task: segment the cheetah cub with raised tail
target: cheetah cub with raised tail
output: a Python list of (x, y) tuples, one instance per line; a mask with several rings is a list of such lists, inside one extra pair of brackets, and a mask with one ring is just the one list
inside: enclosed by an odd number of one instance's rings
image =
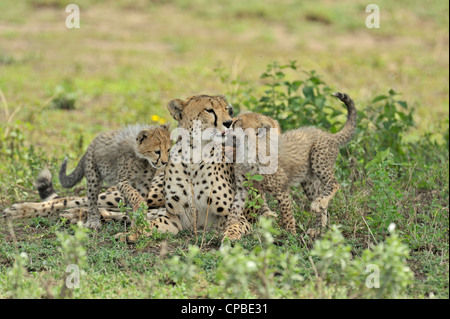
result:
[[(288, 131), (278, 136), (276, 129), (274, 133), (265, 135), (267, 145), (274, 138), (278, 140), (278, 160), (276, 173), (267, 174), (258, 171), (262, 164), (257, 160), (255, 164), (249, 163), (235, 164), (237, 191), (234, 200), (229, 220), (233, 221), (241, 214), (247, 194), (245, 189), (242, 185), (243, 178), (242, 174), (249, 172), (260, 174), (265, 178), (260, 182), (254, 182), (254, 186), (263, 193), (269, 193), (275, 196), (280, 207), (281, 223), (282, 227), (294, 234), (296, 233), (295, 220), (293, 216), (289, 190), (291, 186), (301, 185), (307, 197), (311, 202), (311, 211), (316, 214), (316, 226), (307, 230), (307, 234), (312, 238), (316, 238), (327, 224), (328, 214), (327, 210), (329, 203), (339, 188), (339, 184), (334, 176), (334, 166), (341, 146), (349, 142), (355, 131), (357, 114), (353, 101), (347, 94), (339, 93), (332, 93), (346, 105), (348, 113), (347, 120), (342, 130), (335, 134), (328, 133), (314, 127), (304, 127)], [(277, 127), (276, 122), (268, 117), (252, 113), (239, 115), (233, 122), (233, 127), (239, 127), (244, 130), (251, 128), (256, 131), (261, 128)], [(231, 239), (237, 239), (241, 237), (233, 228), (233, 223), (229, 222), (224, 234)]]
[(123, 129), (104, 133), (96, 137), (91, 143), (72, 174), (66, 175), (67, 157), (60, 168), (59, 177), (62, 186), (66, 188), (74, 187), (85, 175), (87, 182), (87, 194), (89, 205), (89, 212), (85, 226), (91, 228), (99, 228), (101, 216), (97, 204), (97, 199), (103, 182), (116, 186), (129, 205), (136, 210), (142, 202), (146, 202), (149, 186), (156, 170), (166, 165), (168, 161), (168, 157), (172, 143), (170, 137), (170, 123), (160, 126), (136, 125)]

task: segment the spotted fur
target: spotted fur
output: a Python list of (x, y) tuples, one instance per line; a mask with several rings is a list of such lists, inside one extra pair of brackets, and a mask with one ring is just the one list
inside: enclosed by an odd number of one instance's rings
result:
[[(185, 160), (187, 155), (182, 153), (181, 144), (181, 139), (173, 147), (165, 172), (165, 199), (166, 215), (152, 225), (160, 230), (169, 225), (182, 225), (177, 231), (184, 229), (194, 230), (209, 227), (223, 227), (229, 215), (234, 195), (235, 183), (234, 179), (233, 166), (225, 162), (223, 157), (215, 158), (216, 154), (214, 150), (223, 146), (219, 143), (207, 151), (205, 145), (194, 145), (191, 134), (189, 136), (193, 154), (202, 154), (202, 160), (197, 163)], [(178, 127), (190, 132), (196, 129), (201, 130), (213, 129), (219, 137), (232, 124), (232, 108), (222, 96), (212, 96), (202, 95), (191, 97), (184, 101), (176, 99), (169, 102), (168, 107), (170, 113), (178, 123)], [(243, 233), (247, 232), (251, 227), (244, 216), (239, 221)], [(216, 162), (209, 162), (212, 158)]]

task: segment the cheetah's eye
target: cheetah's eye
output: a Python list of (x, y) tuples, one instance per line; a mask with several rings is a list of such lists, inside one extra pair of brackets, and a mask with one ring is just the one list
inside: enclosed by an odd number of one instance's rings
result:
[(212, 109), (205, 109), (206, 112), (210, 113), (214, 113), (214, 110)]
[(160, 150), (156, 150), (155, 153), (155, 154), (160, 155)]

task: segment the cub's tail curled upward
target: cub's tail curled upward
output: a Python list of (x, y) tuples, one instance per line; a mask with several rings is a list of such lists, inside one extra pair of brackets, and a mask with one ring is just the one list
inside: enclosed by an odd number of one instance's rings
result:
[(357, 112), (353, 101), (348, 94), (336, 92), (336, 93), (331, 94), (339, 99), (346, 105), (348, 114), (346, 123), (342, 129), (342, 130), (335, 134), (335, 136), (338, 142), (339, 146), (341, 146), (349, 142), (353, 135), (356, 129)]
[(68, 175), (66, 175), (67, 163), (68, 158), (65, 158), (60, 168), (59, 175), (59, 179), (62, 186), (62, 187), (66, 188), (70, 188), (74, 186), (81, 181), (81, 180), (84, 176), (84, 170), (85, 154), (78, 163), (78, 164), (74, 171)]
[(52, 180), (52, 176), (48, 168), (44, 168), (39, 174), (34, 183), (34, 185), (37, 189), (39, 193), (40, 199), (43, 201), (47, 201), (58, 197), (56, 191), (53, 186)]

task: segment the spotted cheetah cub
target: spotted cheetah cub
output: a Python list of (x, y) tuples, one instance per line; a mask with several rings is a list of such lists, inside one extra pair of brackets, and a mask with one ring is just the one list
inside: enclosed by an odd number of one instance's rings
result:
[(140, 203), (146, 202), (143, 198), (147, 198), (149, 186), (156, 170), (166, 165), (168, 161), (168, 155), (172, 144), (170, 138), (170, 123), (160, 126), (136, 125), (120, 130), (106, 132), (96, 137), (91, 143), (72, 174), (66, 175), (67, 158), (63, 161), (59, 173), (60, 184), (65, 188), (70, 188), (77, 184), (85, 175), (87, 182), (87, 194), (89, 205), (89, 211), (85, 226), (91, 228), (99, 228), (101, 224), (100, 220), (101, 216), (97, 204), (97, 200), (103, 181), (110, 185), (116, 185), (128, 204), (135, 210), (139, 207)]
[[(276, 172), (267, 174), (258, 171), (261, 166), (258, 159), (255, 164), (249, 163), (235, 163), (236, 185), (237, 190), (231, 212), (230, 220), (234, 220), (241, 214), (247, 193), (242, 184), (246, 172), (261, 174), (265, 178), (260, 182), (254, 182), (254, 186), (263, 193), (271, 193), (277, 200), (280, 208), (281, 222), (282, 227), (294, 234), (296, 233), (295, 220), (293, 216), (289, 191), (291, 186), (301, 184), (308, 198), (311, 202), (311, 209), (316, 215), (316, 226), (308, 230), (307, 234), (312, 238), (317, 237), (326, 225), (328, 216), (327, 209), (330, 201), (339, 188), (339, 184), (334, 176), (334, 165), (339, 152), (339, 147), (347, 143), (355, 133), (357, 114), (352, 100), (347, 94), (337, 93), (332, 94), (346, 104), (348, 114), (346, 123), (341, 131), (335, 134), (331, 134), (314, 127), (303, 127), (278, 135), (277, 130), (271, 130), (272, 134), (265, 134), (266, 144), (271, 140), (278, 139), (278, 166)], [(239, 127), (244, 130), (251, 128), (255, 131), (260, 128), (268, 128), (275, 127), (279, 129), (276, 122), (268, 117), (251, 113), (241, 115), (234, 119), (233, 127)], [(231, 239), (237, 239), (241, 236), (235, 232), (230, 221), (224, 234)]]
[[(227, 140), (225, 148), (225, 154), (228, 160), (233, 162), (234, 173), (235, 177), (236, 189), (231, 211), (227, 219), (224, 236), (230, 239), (239, 239), (242, 235), (239, 231), (238, 224), (238, 220), (244, 209), (245, 200), (248, 195), (247, 188), (243, 186), (247, 174), (253, 175), (257, 174), (265, 176), (271, 176), (277, 171), (277, 163), (278, 139), (281, 133), (281, 129), (277, 121), (267, 116), (257, 113), (249, 112), (247, 113), (242, 113), (233, 119), (232, 131), (227, 133)], [(269, 178), (265, 177), (262, 182), (252, 181), (255, 187), (259, 189), (263, 202), (257, 214), (272, 217), (277, 215), (270, 210), (266, 202), (263, 184)], [(272, 152), (272, 160), (275, 154), (275, 161), (271, 161), (266, 158), (263, 161), (263, 156), (267, 156)]]

